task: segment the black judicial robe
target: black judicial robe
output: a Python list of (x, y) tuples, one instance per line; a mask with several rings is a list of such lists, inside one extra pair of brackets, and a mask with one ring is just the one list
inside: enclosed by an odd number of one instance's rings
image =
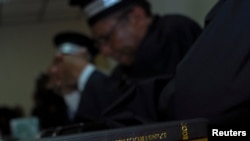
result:
[[(131, 126), (135, 125), (146, 124), (161, 121), (166, 121), (167, 119), (165, 115), (167, 113), (161, 113), (158, 106), (159, 100), (162, 91), (167, 91), (163, 98), (169, 99), (172, 95), (173, 89), (173, 83), (169, 83), (173, 80), (173, 75), (163, 75), (165, 76), (160, 76), (148, 79), (135, 84), (123, 95), (103, 112), (101, 119), (101, 121), (105, 123), (108, 128), (119, 128), (127, 126)], [(166, 84), (171, 84), (166, 88), (165, 89)]]
[(81, 98), (76, 114), (75, 118), (72, 122), (77, 123), (84, 122), (82, 123), (95, 121), (99, 119), (100, 115), (104, 109), (110, 105), (119, 95), (118, 96), (116, 91), (112, 93), (110, 92), (113, 87), (113, 85), (111, 88), (111, 81), (106, 75), (101, 72), (97, 70), (95, 70), (91, 75), (86, 84), (85, 88), (81, 93)]
[(164, 109), (170, 109), (169, 112), (173, 119), (184, 119), (198, 117), (204, 117), (209, 119), (212, 125), (221, 125), (230, 127), (237, 126), (248, 126), (250, 117), (250, 66), (250, 17), (249, 0), (226, 0), (224, 1), (220, 1), (220, 9), (214, 9), (216, 13), (210, 21), (203, 33), (178, 67), (175, 79), (175, 92), (171, 100), (169, 107)]
[(149, 78), (162, 75), (175, 73), (177, 65), (193, 44), (196, 40), (202, 31), (201, 27), (197, 23), (191, 19), (187, 17), (179, 15), (167, 15), (163, 16), (155, 16), (152, 23), (149, 28), (145, 36), (141, 42), (139, 48), (135, 57), (135, 62), (130, 66), (124, 66), (120, 65), (116, 68), (112, 74), (113, 77), (118, 79), (122, 85), (128, 85), (139, 80), (143, 80)]

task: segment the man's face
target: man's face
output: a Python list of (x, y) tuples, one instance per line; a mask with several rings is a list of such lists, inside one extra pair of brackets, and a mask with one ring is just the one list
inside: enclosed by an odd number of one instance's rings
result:
[(92, 29), (94, 36), (98, 42), (98, 44), (102, 53), (115, 59), (120, 63), (125, 65), (129, 65), (133, 63), (138, 44), (138, 41), (136, 37), (136, 29), (131, 25), (129, 21), (120, 20), (120, 21), (117, 20), (113, 18), (108, 18), (99, 21), (95, 24), (92, 27)]

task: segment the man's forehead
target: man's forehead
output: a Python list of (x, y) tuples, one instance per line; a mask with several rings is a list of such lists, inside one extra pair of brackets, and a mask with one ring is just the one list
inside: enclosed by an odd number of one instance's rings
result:
[(101, 32), (105, 32), (109, 31), (112, 26), (116, 23), (116, 20), (113, 18), (102, 18), (104, 19), (100, 20), (94, 24), (91, 28), (94, 34)]

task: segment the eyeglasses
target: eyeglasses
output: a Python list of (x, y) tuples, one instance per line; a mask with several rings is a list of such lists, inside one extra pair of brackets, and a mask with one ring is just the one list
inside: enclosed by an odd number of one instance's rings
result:
[(127, 16), (132, 10), (133, 9), (128, 9), (124, 11), (122, 13), (116, 17), (116, 21), (118, 21), (110, 28), (109, 32), (108, 32), (104, 35), (103, 35), (96, 39), (97, 46), (102, 45), (109, 42), (112, 36), (112, 35), (117, 28), (122, 22), (123, 21), (125, 20)]
[(110, 41), (113, 34), (117, 28), (121, 23), (120, 19), (119, 21), (114, 24), (109, 31), (110, 32), (108, 32), (104, 35), (101, 36), (96, 39), (96, 42), (97, 46), (103, 45), (104, 44)]
[(127, 16), (132, 10), (133, 9), (129, 9), (127, 10), (122, 13), (116, 18), (117, 22), (111, 27), (110, 31), (106, 33), (107, 34), (101, 36), (98, 38), (97, 38), (96, 42), (97, 46), (103, 45), (105, 43), (109, 42), (112, 36), (112, 35), (117, 28), (122, 22), (123, 20), (124, 22), (124, 18), (125, 20)]

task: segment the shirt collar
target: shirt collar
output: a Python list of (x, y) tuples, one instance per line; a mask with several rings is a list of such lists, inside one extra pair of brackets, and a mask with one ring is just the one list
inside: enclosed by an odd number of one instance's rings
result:
[(65, 94), (63, 97), (68, 109), (68, 115), (71, 120), (74, 118), (78, 108), (80, 102), (80, 98), (81, 96), (79, 92), (78, 91), (74, 91), (68, 94)]
[(88, 80), (93, 72), (96, 70), (95, 66), (92, 64), (88, 64), (82, 71), (78, 80), (78, 88), (80, 92), (81, 90), (81, 93), (84, 89)]

